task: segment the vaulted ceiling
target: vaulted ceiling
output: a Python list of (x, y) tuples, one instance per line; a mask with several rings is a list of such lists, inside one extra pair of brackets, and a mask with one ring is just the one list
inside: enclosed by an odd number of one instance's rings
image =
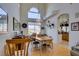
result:
[(48, 4), (44, 3), (21, 3), (20, 6), (20, 15), (21, 19), (28, 19), (28, 11), (31, 10), (29, 9), (33, 7), (38, 9), (40, 13), (42, 18), (44, 18), (46, 14), (46, 5)]

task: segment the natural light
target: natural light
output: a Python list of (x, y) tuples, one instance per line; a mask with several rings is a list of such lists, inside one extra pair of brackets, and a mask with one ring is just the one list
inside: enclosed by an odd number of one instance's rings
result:
[(41, 23), (40, 23), (28, 22), (28, 34), (30, 35), (34, 33), (38, 33), (39, 35), (41, 28), (40, 30)]
[(28, 18), (33, 19), (41, 19), (40, 14), (37, 8), (31, 8), (29, 12), (28, 13)]

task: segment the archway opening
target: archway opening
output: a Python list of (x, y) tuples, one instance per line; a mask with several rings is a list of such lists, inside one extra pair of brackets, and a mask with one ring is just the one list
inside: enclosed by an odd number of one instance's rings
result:
[(64, 45), (68, 46), (69, 42), (69, 14), (65, 13), (63, 14), (61, 14), (58, 18), (58, 28), (57, 26), (58, 32), (58, 36), (60, 41), (62, 45)]

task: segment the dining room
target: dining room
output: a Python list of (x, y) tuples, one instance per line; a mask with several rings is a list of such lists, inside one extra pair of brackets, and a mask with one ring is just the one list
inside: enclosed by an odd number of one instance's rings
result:
[[(44, 3), (46, 4), (40, 3), (42, 4), (36, 3), (37, 4), (32, 3), (26, 4), (28, 3), (13, 3), (15, 4), (11, 3), (13, 4), (0, 4), (1, 8), (0, 6), (0, 11), (3, 12), (0, 19), (1, 25), (3, 27), (0, 27), (0, 35), (1, 33), (0, 37), (1, 35), (0, 40), (2, 37), (1, 43), (2, 47), (0, 49), (1, 55), (9, 56), (13, 56), (16, 55), (14, 56), (18, 55), (17, 56), (21, 55), (24, 56), (22, 55), (27, 56), (46, 56), (61, 55), (70, 55), (70, 50), (65, 47), (62, 47), (61, 44), (57, 44), (56, 41), (58, 41), (57, 35), (56, 28), (55, 24), (56, 21), (49, 22), (51, 21), (49, 21), (51, 17), (53, 17), (52, 15), (50, 18), (50, 16), (46, 18), (46, 20), (42, 18), (44, 17), (46, 13), (45, 14), (46, 5), (48, 4)], [(54, 36), (50, 35), (52, 32), (51, 33), (49, 29), (52, 29), (53, 31), (53, 35)], [(61, 52), (65, 51), (66, 49), (66, 53), (61, 53), (60, 55), (60, 50)], [(11, 11), (13, 11), (16, 10), (14, 14), (14, 12)], [(5, 17), (2, 16), (4, 15)], [(3, 21), (1, 20), (4, 19)], [(53, 22), (55, 23), (53, 23), (51, 22)], [(9, 10), (10, 9), (12, 10)]]
[[(78, 6), (79, 4), (74, 4), (66, 3), (68, 4), (60, 3), (57, 4), (56, 2), (55, 4), (51, 3), (10, 3), (12, 4), (7, 3), (3, 3), (1, 4), (0, 2), (0, 56), (71, 56), (71, 51), (72, 47), (77, 45), (79, 41), (77, 38), (79, 38), (78, 36), (79, 34), (77, 31), (79, 31), (78, 26), (79, 24), (78, 20), (79, 14), (78, 9), (79, 11)], [(58, 35), (61, 35), (62, 37), (62, 39), (58, 37), (60, 36)], [(73, 14), (71, 11), (72, 8)], [(61, 15), (63, 15), (64, 14), (63, 18)], [(65, 35), (63, 36), (61, 34)], [(75, 29), (73, 28), (76, 27)], [(62, 40), (62, 44), (61, 42)], [(66, 43), (67, 41), (67, 45)], [(62, 26), (63, 25), (65, 26)], [(63, 41), (64, 40), (66, 41)]]

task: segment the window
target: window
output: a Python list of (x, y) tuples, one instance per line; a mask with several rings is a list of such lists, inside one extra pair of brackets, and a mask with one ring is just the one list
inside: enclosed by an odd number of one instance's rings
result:
[(7, 30), (7, 24), (2, 24), (4, 23), (1, 24), (0, 22), (0, 32), (6, 32)]
[[(36, 21), (41, 19), (39, 11), (37, 8), (31, 8), (28, 13), (28, 18), (31, 19), (31, 22), (28, 22), (28, 34), (31, 35), (33, 33), (38, 33), (39, 34), (40, 33), (40, 29), (41, 23), (40, 22), (36, 22)], [(32, 22), (33, 21), (35, 22)]]
[(31, 8), (29, 12), (28, 13), (28, 18), (33, 19), (40, 19), (40, 14), (37, 8)]
[(8, 23), (7, 14), (4, 10), (0, 8), (0, 33), (2, 33), (7, 32), (8, 28), (7, 27)]
[(0, 18), (1, 16), (2, 15), (7, 15), (7, 14), (4, 10), (0, 8)]
[(32, 22), (28, 22), (28, 34), (31, 35), (33, 33), (38, 33), (39, 34), (40, 33), (40, 29), (41, 23)]

